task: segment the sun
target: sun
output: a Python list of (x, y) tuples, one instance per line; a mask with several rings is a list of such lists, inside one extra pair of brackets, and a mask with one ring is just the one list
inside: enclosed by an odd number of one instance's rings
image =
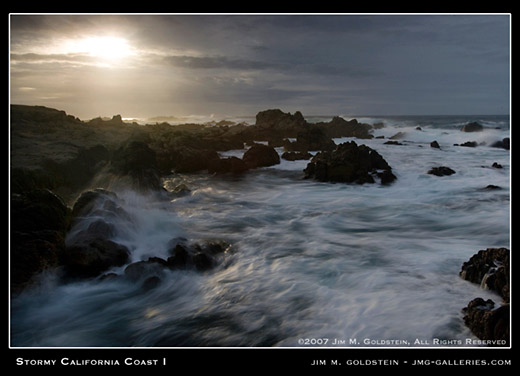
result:
[(132, 55), (133, 51), (129, 43), (126, 39), (120, 37), (104, 36), (98, 37), (89, 37), (81, 39), (75, 42), (74, 49), (78, 52), (85, 53), (91, 56), (102, 60), (109, 61), (121, 60)]

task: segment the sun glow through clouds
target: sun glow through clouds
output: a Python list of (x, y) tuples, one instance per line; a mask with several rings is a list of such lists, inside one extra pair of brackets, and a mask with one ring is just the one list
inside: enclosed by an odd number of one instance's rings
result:
[(89, 37), (74, 41), (70, 47), (70, 50), (76, 53), (84, 53), (104, 61), (117, 61), (130, 56), (133, 55), (133, 50), (127, 40), (119, 37), (104, 36), (102, 37)]

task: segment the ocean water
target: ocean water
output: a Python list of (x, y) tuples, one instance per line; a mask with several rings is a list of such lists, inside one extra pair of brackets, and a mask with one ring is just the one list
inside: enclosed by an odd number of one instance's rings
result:
[[(42, 277), (42, 286), (11, 300), (11, 345), (17, 347), (415, 347), (475, 346), (466, 341), (477, 338), (464, 326), (461, 309), (478, 296), (500, 302), (498, 295), (463, 280), (458, 275), (462, 264), (481, 249), (510, 246), (510, 151), (489, 146), (493, 142), (510, 136), (509, 117), (482, 117), (362, 117), (358, 121), (385, 124), (383, 128), (374, 130), (374, 134), (386, 139), (353, 140), (377, 150), (389, 163), (398, 179), (390, 186), (322, 183), (303, 179), (303, 170), (309, 161), (283, 161), (276, 166), (254, 170), (238, 177), (195, 174), (173, 175), (165, 179), (165, 188), (171, 189), (181, 183), (191, 188), (189, 193), (166, 198), (148, 197), (129, 191), (117, 192), (133, 222), (113, 223), (120, 229), (114, 240), (130, 247), (133, 261), (145, 260), (153, 256), (167, 258), (168, 243), (172, 238), (183, 237), (193, 242), (224, 240), (232, 244), (230, 250), (221, 256), (216, 267), (208, 271), (182, 270), (164, 271), (159, 286), (145, 292), (135, 283), (122, 279), (94, 280), (63, 284), (51, 274)], [(457, 172), (453, 176), (437, 177), (426, 173), (434, 166), (448, 166)], [(487, 128), (480, 133), (463, 133), (459, 128), (470, 121), (478, 121)], [(402, 145), (385, 145), (386, 140), (398, 132), (403, 132)], [(477, 141), (480, 145), (474, 148), (455, 146), (468, 141)], [(221, 154), (243, 156), (244, 149)], [(432, 140), (438, 140), (441, 150), (429, 147)], [(491, 168), (494, 162), (501, 164), (503, 169)], [(123, 266), (112, 271), (123, 274)], [(337, 144), (351, 139), (335, 139)], [(485, 189), (490, 184), (501, 189)]]

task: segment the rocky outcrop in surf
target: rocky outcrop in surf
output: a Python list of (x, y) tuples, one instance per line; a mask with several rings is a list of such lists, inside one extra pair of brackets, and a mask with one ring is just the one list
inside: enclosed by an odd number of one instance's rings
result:
[(461, 278), (480, 285), (483, 288), (494, 291), (501, 296), (503, 300), (499, 306), (491, 299), (485, 300), (479, 297), (472, 300), (463, 310), (465, 323), (475, 335), (486, 343), (491, 346), (503, 346), (509, 344), (510, 334), (510, 253), (509, 249), (503, 248), (490, 248), (480, 251), (463, 264), (460, 274)]
[(462, 127), (461, 130), (461, 131), (466, 132), (479, 132), (483, 131), (484, 127), (480, 124), (477, 122), (470, 122)]
[(304, 171), (306, 178), (310, 178), (324, 182), (331, 182), (354, 183), (360, 184), (369, 183), (375, 183), (374, 177), (378, 177), (382, 184), (388, 184), (394, 181), (396, 177), (392, 172), (390, 166), (378, 152), (365, 145), (358, 146), (354, 141), (339, 144), (333, 152), (320, 152), (313, 157)]

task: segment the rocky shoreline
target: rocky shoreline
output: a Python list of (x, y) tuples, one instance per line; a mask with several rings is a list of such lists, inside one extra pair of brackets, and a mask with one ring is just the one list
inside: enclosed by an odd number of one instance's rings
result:
[[(126, 265), (129, 261), (129, 251), (124, 245), (114, 242), (115, 230), (109, 218), (131, 221), (120, 205), (116, 191), (129, 188), (138, 192), (166, 197), (190, 189), (183, 186), (168, 193), (162, 186), (162, 177), (175, 173), (242, 174), (253, 169), (280, 164), (280, 157), (274, 148), (283, 146), (286, 151), (283, 157), (288, 160), (307, 159), (312, 157), (309, 151), (327, 152), (334, 156), (339, 153), (332, 137), (372, 138), (370, 125), (335, 117), (328, 123), (308, 123), (300, 112), (289, 114), (276, 109), (258, 112), (255, 125), (218, 125), (188, 124), (172, 126), (166, 123), (143, 125), (124, 122), (119, 114), (108, 120), (98, 118), (85, 122), (62, 111), (40, 106), (11, 105), (11, 290), (15, 295), (33, 284), (40, 273), (50, 269), (57, 270), (64, 279), (97, 278), (111, 268)], [(185, 240), (172, 245), (171, 256), (167, 261), (154, 257), (138, 267), (132, 265), (131, 270), (157, 270), (163, 267), (172, 268), (181, 266), (204, 270), (215, 264), (215, 256), (230, 249), (192, 243)], [(339, 165), (347, 179), (331, 175), (329, 179), (316, 178), (323, 181), (372, 182), (378, 168), (391, 169), (380, 155), (364, 145), (358, 147), (353, 141), (350, 146), (351, 152), (363, 151), (353, 164), (349, 155), (335, 156), (335, 166)], [(243, 157), (220, 157), (219, 152), (244, 149)], [(349, 174), (359, 177), (350, 180)], [(159, 277), (156, 273), (147, 277)], [(96, 209), (95, 216), (90, 210)]]
[[(25, 191), (30, 188), (48, 188), (61, 196), (70, 204), (83, 190), (93, 187), (113, 188), (119, 186), (129, 186), (141, 192), (160, 190), (161, 186), (160, 177), (174, 172), (181, 173), (201, 172), (239, 174), (251, 169), (279, 163), (279, 158), (273, 147), (283, 146), (288, 152), (331, 151), (337, 147), (331, 137), (373, 138), (370, 132), (373, 126), (336, 117), (328, 123), (308, 123), (300, 113), (290, 114), (277, 110), (268, 110), (257, 113), (255, 125), (238, 124), (234, 125), (208, 126), (201, 124), (188, 124), (172, 126), (166, 123), (143, 125), (123, 122), (119, 114), (108, 120), (96, 119), (84, 122), (64, 112), (39, 106), (11, 105), (11, 166), (12, 186), (15, 191)], [(221, 158), (218, 153), (231, 150), (244, 149), (244, 145), (251, 146), (242, 158)], [(254, 142), (267, 142), (267, 146), (256, 146)]]
[(464, 317), (464, 322), (479, 339), (486, 341), (491, 345), (510, 345), (510, 250), (505, 248), (490, 248), (480, 251), (463, 264), (460, 274), (461, 278), (471, 282), (479, 284), (483, 288), (496, 292), (503, 299), (497, 307), (495, 302), (491, 299), (485, 300), (479, 297), (474, 299), (463, 309)]
[[(280, 164), (280, 157), (274, 147), (284, 147), (284, 160), (310, 160), (303, 172), (305, 178), (325, 182), (387, 185), (398, 179), (391, 167), (377, 151), (352, 141), (337, 146), (332, 139), (340, 137), (373, 138), (372, 131), (378, 127), (336, 117), (326, 123), (308, 123), (299, 111), (294, 114), (284, 113), (280, 110), (268, 110), (257, 113), (255, 125), (244, 124), (212, 126), (193, 124), (171, 126), (167, 123), (144, 125), (123, 122), (119, 114), (108, 120), (94, 119), (86, 123), (62, 111), (39, 106), (11, 105), (11, 213), (10, 286), (13, 296), (36, 284), (40, 275), (52, 269), (64, 280), (122, 278), (139, 283), (145, 291), (161, 284), (161, 274), (166, 270), (186, 268), (204, 272), (218, 264), (234, 247), (219, 238), (205, 243), (172, 237), (167, 258), (154, 257), (130, 263), (130, 249), (113, 240), (118, 230), (111, 224), (111, 217), (132, 224), (132, 217), (121, 207), (121, 199), (115, 192), (123, 188), (166, 197), (175, 192), (167, 192), (162, 186), (162, 177), (174, 173), (243, 174), (253, 169)], [(498, 292), (503, 299), (502, 305), (495, 309), (495, 303), (478, 298), (469, 303), (464, 310), (464, 322), (480, 340), (509, 340), (509, 251), (504, 248), (481, 251), (462, 266), (461, 277)], [(438, 176), (448, 176), (454, 173), (448, 166), (433, 167), (428, 173)], [(221, 157), (218, 152), (245, 150), (243, 157)], [(122, 275), (106, 274), (111, 268), (126, 266)], [(509, 148), (509, 138), (497, 142), (496, 147)], [(473, 124), (463, 131), (479, 132), (479, 127)]]

